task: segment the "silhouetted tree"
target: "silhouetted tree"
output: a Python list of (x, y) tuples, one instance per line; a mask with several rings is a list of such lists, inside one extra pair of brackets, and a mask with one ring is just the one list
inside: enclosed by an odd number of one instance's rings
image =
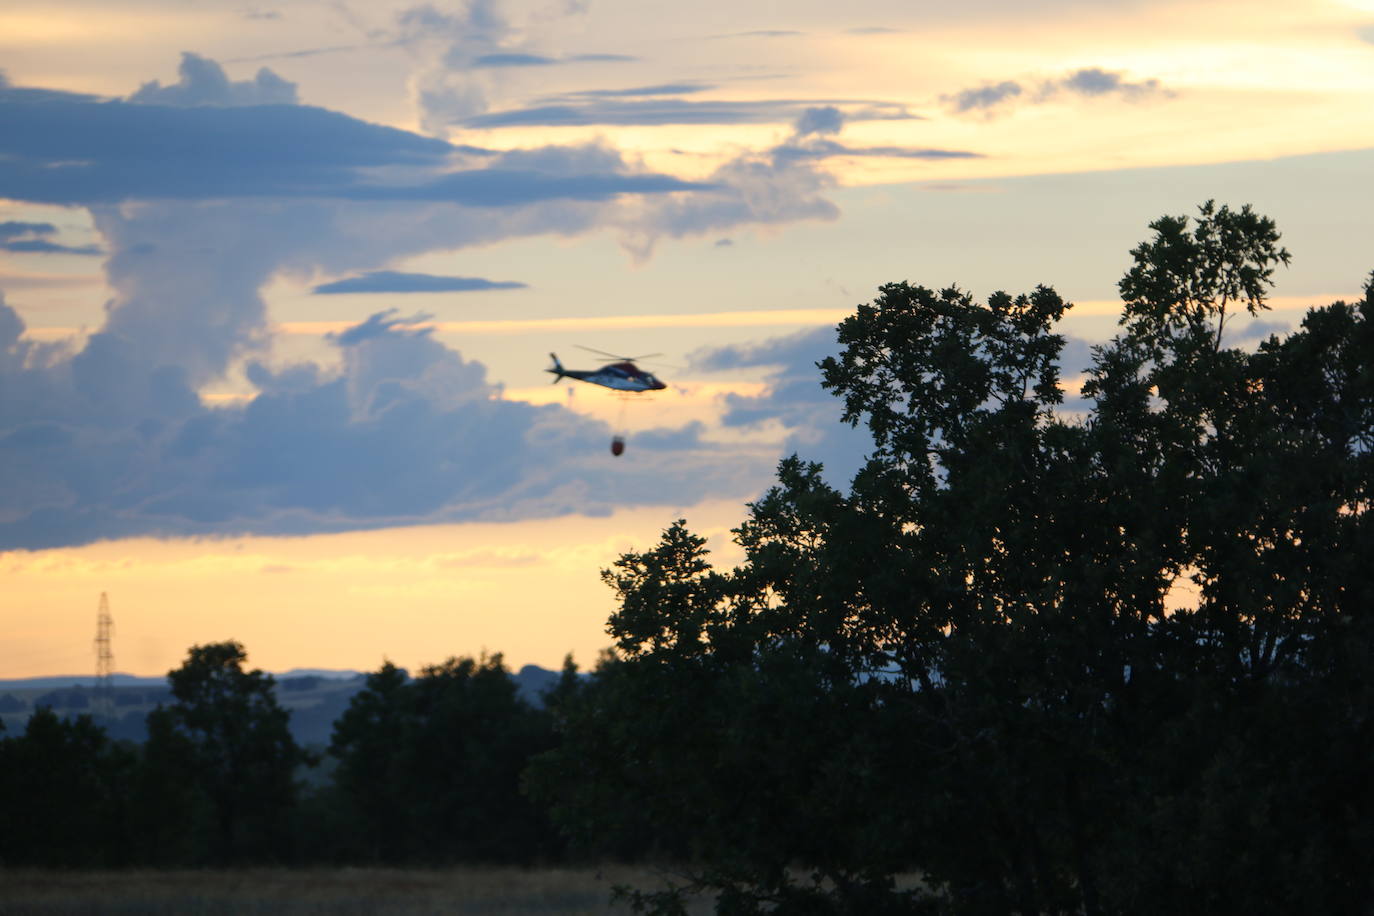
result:
[[(1228, 322), (1240, 308), (1258, 314), (1275, 267), (1289, 260), (1271, 220), (1207, 202), (1196, 217), (1161, 218), (1122, 281), (1122, 333), (1096, 350), (1075, 412), (1064, 410), (1057, 322), (1068, 306), (1049, 287), (977, 303), (964, 291), (891, 284), (838, 327), (840, 353), (819, 363), (824, 385), (844, 400), (846, 422), (868, 426), (875, 449), (846, 494), (825, 484), (818, 467), (791, 457), (735, 535), (746, 560), (730, 573), (711, 568), (702, 541), (678, 522), (653, 550), (625, 555), (605, 576), (621, 602), (609, 624), (617, 654), (560, 715), (565, 744), (539, 761), (531, 784), (576, 836), (672, 837), (695, 865), (688, 888), (716, 891), (719, 912), (871, 913), (934, 910), (965, 913), (1366, 912), (1374, 899), (1374, 791), (1358, 775), (1374, 757), (1374, 587), (1370, 511), (1374, 464), (1374, 277), (1362, 303), (1310, 310), (1300, 330), (1249, 351), (1226, 346)], [(927, 891), (898, 891), (894, 874), (919, 869)], [(639, 896), (639, 905), (675, 913), (678, 894)]]
[(529, 758), (553, 745), (549, 715), (520, 698), (516, 685), (499, 654), (478, 659), (456, 658), (425, 668), (413, 680), (389, 662), (372, 675), (336, 724), (329, 752), (339, 759), (333, 782), (350, 815), (361, 846), (343, 854), (390, 862), (530, 861), (554, 852), (557, 845), (543, 813), (519, 791), (520, 776)]
[(107, 867), (125, 864), (130, 860), (128, 793), (135, 757), (129, 749), (111, 743), (105, 733), (86, 714), (73, 719), (61, 719), (49, 708), (43, 706), (30, 716), (23, 734), (0, 739), (0, 865), (22, 865)]
[(276, 702), (273, 677), (259, 670), (244, 671), (247, 655), (241, 644), (230, 641), (191, 647), (184, 665), (168, 673), (174, 702), (151, 712), (148, 717), (149, 739), (145, 746), (145, 767), (160, 778), (148, 791), (166, 790), (177, 811), (189, 819), (190, 835), (205, 847), (197, 853), (212, 862), (279, 861), (290, 855), (292, 823), (298, 796), (297, 768), (310, 761), (288, 731), (289, 713)]

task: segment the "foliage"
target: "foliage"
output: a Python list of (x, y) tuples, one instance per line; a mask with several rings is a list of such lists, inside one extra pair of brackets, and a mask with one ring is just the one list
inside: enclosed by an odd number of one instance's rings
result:
[(127, 748), (114, 745), (88, 715), (71, 720), (59, 719), (49, 708), (41, 708), (31, 716), (23, 734), (0, 738), (0, 811), (4, 826), (0, 831), (0, 865), (109, 866), (128, 862), (129, 805), (124, 791), (135, 757)]
[[(1373, 753), (1374, 578), (1368, 565), (1374, 426), (1374, 277), (1363, 302), (1310, 310), (1300, 330), (1249, 351), (1223, 345), (1229, 310), (1261, 311), (1274, 268), (1290, 259), (1271, 220), (1207, 202), (1196, 217), (1161, 218), (1122, 281), (1122, 332), (1095, 351), (1077, 405), (1065, 410), (1055, 323), (1068, 306), (1046, 286), (1020, 297), (997, 292), (982, 306), (964, 292), (891, 284), (838, 327), (840, 353), (819, 363), (824, 385), (844, 400), (846, 422), (867, 424), (876, 448), (846, 494), (824, 484), (818, 467), (791, 457), (735, 535), (746, 559), (733, 571), (712, 568), (702, 539), (677, 522), (652, 550), (624, 555), (604, 576), (621, 601), (608, 626), (617, 650), (560, 716), (565, 743), (538, 763), (532, 784), (575, 836), (675, 850), (695, 863), (685, 890), (714, 890), (718, 912), (1110, 913), (1256, 911), (1365, 912), (1374, 898), (1374, 794), (1358, 776)], [(677, 912), (680, 893), (632, 897), (646, 911)], [(906, 868), (924, 874), (928, 892), (897, 891), (893, 876)]]
[(339, 760), (333, 783), (348, 822), (345, 831), (362, 845), (340, 851), (345, 857), (387, 862), (530, 861), (557, 851), (544, 816), (519, 790), (519, 777), (529, 757), (550, 747), (554, 738), (548, 715), (523, 701), (500, 655), (454, 659), (425, 668), (414, 680), (389, 662), (372, 675), (336, 724), (329, 753)]
[(145, 772), (158, 778), (144, 783), (145, 800), (170, 816), (182, 815), (182, 823), (168, 825), (168, 839), (176, 844), (179, 831), (195, 853), (212, 862), (279, 861), (291, 855), (291, 824), (299, 792), (295, 771), (311, 759), (294, 741), (288, 727), (289, 713), (278, 705), (273, 690), (274, 678), (260, 670), (244, 671), (246, 653), (240, 643), (231, 641), (191, 647), (184, 665), (168, 674), (174, 702), (149, 714), (149, 738), (145, 746)]

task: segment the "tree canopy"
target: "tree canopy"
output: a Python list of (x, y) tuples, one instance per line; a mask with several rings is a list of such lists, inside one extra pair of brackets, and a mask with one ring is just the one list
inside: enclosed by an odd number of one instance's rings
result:
[[(584, 837), (664, 836), (695, 864), (685, 889), (714, 891), (720, 912), (1101, 913), (1275, 911), (1365, 912), (1374, 895), (1374, 794), (1358, 775), (1373, 756), (1370, 500), (1374, 435), (1374, 276), (1362, 301), (1311, 309), (1295, 332), (1244, 349), (1225, 336), (1238, 309), (1260, 313), (1276, 267), (1290, 261), (1271, 219), (1207, 202), (1195, 216), (1158, 219), (1121, 282), (1122, 328), (1082, 366), (1064, 366), (1057, 323), (1069, 306), (1049, 287), (975, 301), (967, 292), (890, 283), (838, 327), (839, 353), (819, 363), (824, 386), (844, 401), (844, 421), (868, 426), (875, 449), (846, 492), (827, 486), (817, 466), (792, 456), (734, 534), (745, 560), (733, 570), (713, 568), (703, 540), (678, 521), (653, 549), (625, 555), (604, 575), (620, 602), (608, 625), (616, 653), (563, 715), (564, 743), (536, 768), (534, 781), (568, 829)], [(641, 907), (675, 913), (678, 895), (638, 896)]]
[(145, 748), (146, 772), (157, 777), (144, 789), (154, 798), (162, 798), (165, 818), (182, 817), (183, 823), (166, 825), (175, 844), (177, 829), (208, 838), (194, 846), (207, 850), (211, 863), (283, 859), (289, 855), (291, 815), (298, 799), (297, 769), (311, 759), (293, 740), (288, 727), (289, 714), (277, 703), (272, 676), (256, 669), (244, 670), (247, 654), (237, 641), (192, 646), (183, 665), (168, 674), (174, 702), (149, 714), (149, 737)]
[(390, 662), (371, 675), (335, 726), (329, 753), (338, 760), (334, 797), (348, 834), (362, 843), (361, 848), (340, 850), (345, 857), (389, 862), (532, 861), (554, 851), (545, 817), (520, 791), (520, 777), (529, 756), (549, 749), (555, 741), (547, 714), (521, 698), (500, 654), (489, 656), (452, 658), (441, 664), (426, 666), (414, 680)]

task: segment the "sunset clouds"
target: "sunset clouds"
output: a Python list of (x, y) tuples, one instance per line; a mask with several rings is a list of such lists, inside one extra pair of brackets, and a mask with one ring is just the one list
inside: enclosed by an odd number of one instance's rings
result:
[[(704, 0), (689, 7), (529, 0), (357, 4), (294, 0), (251, 5), (59, 0), (52, 8), (0, 11), (0, 548), (38, 552), (110, 539), (312, 535), (491, 521), (568, 527), (638, 507), (740, 504), (759, 494), (784, 453), (823, 460), (838, 485), (857, 467), (868, 444), (818, 384), (814, 364), (832, 348), (834, 322), (888, 281), (1025, 291), (1042, 282), (1097, 305), (1070, 317), (1076, 357), (1112, 331), (1114, 280), (1148, 220), (1213, 197), (1275, 215), (1295, 256), (1290, 296), (1354, 290), (1369, 267), (1370, 209), (1361, 203), (1374, 150), (1374, 8), (1362, 2), (1000, 0), (761, 4)], [(594, 389), (551, 386), (541, 368), (580, 345), (611, 352), (664, 352), (660, 400), (626, 406)], [(608, 454), (611, 433), (629, 434), (625, 456)]]

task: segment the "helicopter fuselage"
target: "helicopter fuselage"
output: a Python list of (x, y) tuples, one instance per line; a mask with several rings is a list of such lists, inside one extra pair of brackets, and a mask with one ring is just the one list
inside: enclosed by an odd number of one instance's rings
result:
[(625, 361), (608, 364), (596, 370), (574, 370), (564, 368), (555, 356), (555, 367), (545, 371), (556, 375), (555, 382), (565, 377), (582, 381), (619, 391), (640, 392), (662, 390), (668, 387), (652, 374), (641, 370), (631, 362)]

